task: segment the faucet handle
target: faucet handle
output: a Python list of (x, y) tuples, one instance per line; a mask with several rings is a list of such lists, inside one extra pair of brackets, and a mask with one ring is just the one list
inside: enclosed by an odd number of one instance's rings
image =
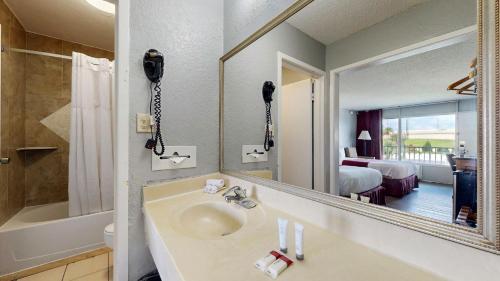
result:
[(240, 187), (236, 189), (235, 188), (234, 193), (241, 198), (245, 198), (247, 197), (246, 194), (246, 189), (243, 189)]
[(222, 195), (223, 197), (230, 193), (230, 192), (235, 191), (236, 194), (236, 191), (234, 190), (239, 190), (237, 189), (241, 190), (241, 187), (239, 186), (234, 186), (229, 189), (230, 190), (225, 191)]
[[(246, 194), (246, 190), (242, 188), (239, 186), (234, 186), (222, 194), (226, 201), (230, 202), (231, 200), (235, 200), (239, 201), (247, 197)], [(228, 195), (231, 192), (235, 193), (234, 194), (234, 196)]]

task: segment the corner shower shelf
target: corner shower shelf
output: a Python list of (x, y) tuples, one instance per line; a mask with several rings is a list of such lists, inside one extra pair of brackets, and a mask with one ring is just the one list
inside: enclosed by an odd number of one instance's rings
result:
[(59, 149), (56, 147), (20, 147), (22, 148), (17, 148), (16, 151), (21, 152), (39, 151), (50, 151)]

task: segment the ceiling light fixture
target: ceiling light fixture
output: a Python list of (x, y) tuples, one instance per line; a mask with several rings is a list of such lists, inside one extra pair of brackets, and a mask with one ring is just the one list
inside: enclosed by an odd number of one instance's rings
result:
[(104, 0), (86, 0), (89, 4), (98, 9), (104, 12), (112, 14), (115, 14), (115, 4), (109, 2)]

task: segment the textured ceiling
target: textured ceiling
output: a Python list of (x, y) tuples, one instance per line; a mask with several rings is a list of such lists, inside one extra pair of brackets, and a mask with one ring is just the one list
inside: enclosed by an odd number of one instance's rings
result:
[(462, 98), (470, 98), (470, 96), (460, 96), (445, 89), (451, 83), (466, 76), (469, 71), (469, 64), (476, 55), (476, 39), (470, 39), (464, 42), (392, 62), (340, 75), (340, 108), (352, 110), (365, 110), (444, 101)]
[(337, 0), (333, 1), (329, 0), (315, 0), (305, 8), (286, 21), (310, 36), (326, 45), (328, 45), (340, 39), (344, 38), (361, 30), (371, 26), (399, 13), (415, 5), (428, 1), (429, 0)]
[[(114, 15), (103, 12), (93, 7), (84, 0), (5, 0), (5, 2), (13, 12), (27, 31), (99, 48), (111, 51), (114, 51)], [(111, 0), (107, 2), (115, 2)]]

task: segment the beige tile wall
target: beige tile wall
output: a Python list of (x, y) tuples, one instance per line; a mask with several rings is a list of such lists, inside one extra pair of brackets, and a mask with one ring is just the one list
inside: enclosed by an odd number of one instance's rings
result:
[[(58, 146), (58, 151), (34, 152), (26, 154), (26, 206), (36, 205), (68, 200), (68, 165), (69, 143), (62, 137), (48, 127), (41, 123), (44, 118), (61, 109), (71, 102), (71, 61), (63, 59), (34, 55), (27, 55), (26, 64), (25, 133), (26, 146)], [(84, 53), (91, 56), (113, 59), (113, 53), (111, 52), (32, 33), (27, 33), (27, 49), (70, 56), (73, 51)], [(62, 120), (56, 124), (64, 124), (64, 120)]]
[(9, 48), (26, 48), (26, 33), (20, 24), (4, 3), (0, 0), (0, 7), (1, 43), (5, 50), (1, 55), (1, 97), (0, 101), (1, 111), (0, 121), (1, 131), (0, 157), (11, 157), (11, 162), (7, 165), (0, 165), (0, 225), (22, 208), (24, 207), (25, 199), (24, 155), (16, 152), (15, 149), (25, 145), (24, 138), (24, 133), (25, 129), (24, 125), (25, 111), (24, 107), (25, 99), (25, 55), (20, 53), (10, 52)]
[[(26, 32), (22, 26), (5, 4), (0, 0), (0, 22), (2, 34), (2, 46), (6, 49), (1, 54), (1, 70), (0, 127), (0, 157), (10, 157), (11, 161), (9, 165), (0, 165), (0, 225), (6, 221), (25, 206), (43, 204), (67, 200), (68, 196), (68, 158), (69, 146), (67, 141), (55, 132), (39, 122), (70, 102), (71, 90), (71, 61), (61, 59), (11, 52), (10, 48), (28, 49), (66, 55), (71, 55), (72, 51), (82, 52), (91, 56), (113, 59), (114, 54), (111, 52), (74, 43)], [(59, 150), (50, 152), (16, 152), (16, 148), (25, 146), (57, 146)], [(70, 122), (66, 119), (62, 124)]]

